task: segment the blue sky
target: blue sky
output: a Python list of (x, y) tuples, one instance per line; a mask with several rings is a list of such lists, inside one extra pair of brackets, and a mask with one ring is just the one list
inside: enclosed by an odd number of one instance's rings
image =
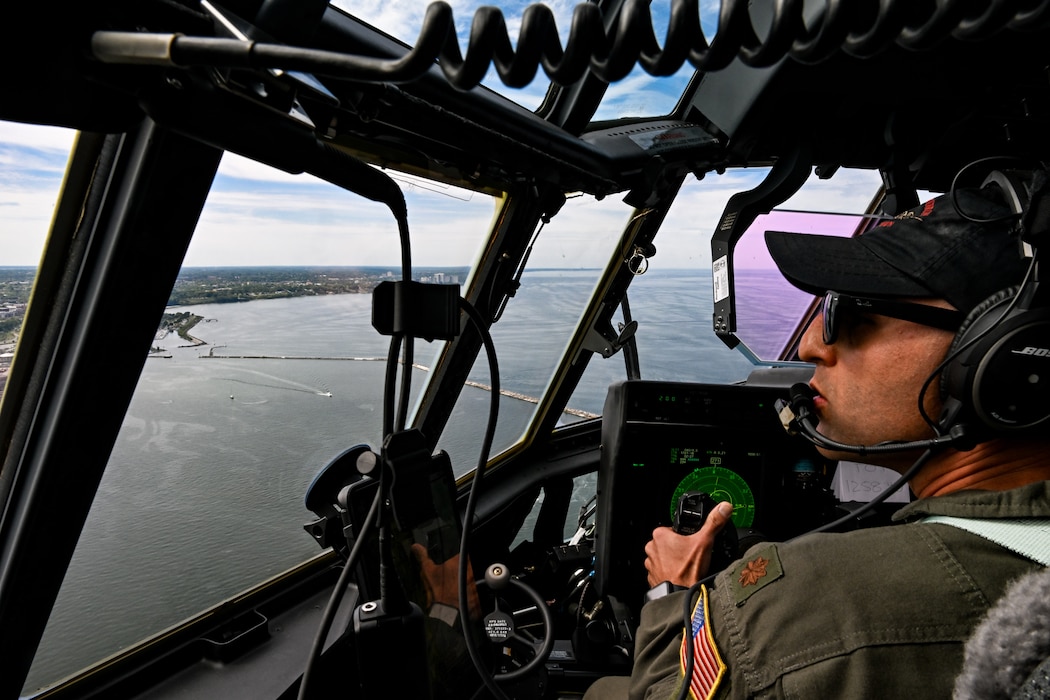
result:
[[(610, 86), (598, 119), (632, 116), (646, 116), (670, 111), (693, 71), (687, 64), (676, 76), (656, 80), (637, 67), (627, 78)], [(417, 0), (335, 0), (332, 4), (345, 9), (395, 37), (411, 45), (419, 35), (428, 3)], [(466, 54), (472, 21), (477, 8), (487, 5), (497, 5), (502, 12), (512, 44), (516, 45), (523, 13), (530, 3), (523, 0), (446, 0), (452, 11), (461, 52)], [(484, 84), (505, 94), (528, 108), (537, 108), (548, 87), (548, 82), (541, 68), (531, 85), (519, 90), (503, 88), (493, 69)], [(562, 45), (567, 43), (573, 10), (581, 0), (547, 0), (544, 4), (550, 9), (555, 19)], [(661, 43), (666, 35), (670, 2), (666, 0), (655, 0), (650, 9), (655, 35)], [(705, 35), (709, 37), (715, 33), (719, 0), (700, 0), (702, 23)]]
[[(347, 194), (307, 176), (294, 176), (227, 154), (186, 260), (187, 265), (278, 264), (397, 265), (397, 233), (387, 209)], [(0, 265), (37, 265), (74, 135), (71, 130), (0, 122)], [(408, 201), (416, 265), (470, 265), (492, 217), (495, 203), (485, 196), (397, 176)], [(628, 212), (617, 196), (599, 204), (588, 198), (570, 200), (555, 220), (561, 237), (556, 245), (540, 246), (530, 263), (539, 266), (563, 267), (585, 259), (605, 264), (591, 231), (622, 231)], [(667, 113), (672, 107), (692, 71), (687, 67), (671, 78), (655, 79), (638, 70), (610, 87), (599, 118)], [(693, 189), (691, 204), (670, 213), (667, 224), (700, 232), (711, 231), (730, 193), (753, 186), (762, 174), (757, 172), (709, 178)], [(352, 0), (355, 13), (385, 31), (410, 43), (418, 36), (427, 3), (416, 0)], [(874, 187), (865, 179), (858, 188), (849, 174), (842, 173), (818, 194), (802, 193), (792, 202), (796, 206), (838, 211), (857, 211), (865, 205)], [(490, 74), (488, 85), (529, 108), (537, 106), (548, 88), (542, 71), (529, 87), (519, 90), (505, 88)], [(451, 3), (462, 48), (479, 0), (455, 0)], [(554, 13), (564, 43), (575, 1), (553, 0), (547, 3)], [(501, 2), (512, 39), (515, 43), (524, 2)], [(653, 12), (656, 36), (662, 38), (666, 31), (666, 2), (656, 2)], [(661, 249), (661, 259), (695, 259), (696, 242), (679, 251)], [(702, 0), (701, 6), (707, 18), (718, 5), (717, 0)], [(705, 20), (705, 35), (714, 33)]]

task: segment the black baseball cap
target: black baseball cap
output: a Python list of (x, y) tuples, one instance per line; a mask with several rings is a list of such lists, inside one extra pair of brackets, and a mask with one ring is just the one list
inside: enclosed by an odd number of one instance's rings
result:
[(1010, 216), (996, 185), (978, 189), (956, 189), (954, 202), (947, 193), (881, 223), (859, 236), (846, 237), (766, 231), (767, 247), (781, 272), (792, 285), (819, 296), (830, 290), (858, 296), (893, 297), (924, 297), (944, 299), (966, 313), (996, 292), (1020, 283), (1028, 265), (1020, 250), (1015, 218)]

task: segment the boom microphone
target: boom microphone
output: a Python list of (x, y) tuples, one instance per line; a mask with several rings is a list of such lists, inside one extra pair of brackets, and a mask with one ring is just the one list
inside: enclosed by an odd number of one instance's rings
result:
[(790, 401), (779, 399), (774, 404), (785, 430), (792, 435), (801, 435), (817, 446), (830, 450), (857, 453), (861, 455), (909, 451), (919, 449), (930, 449), (962, 443), (966, 438), (963, 426), (959, 425), (953, 426), (948, 434), (922, 440), (906, 441), (888, 441), (870, 445), (854, 445), (835, 441), (823, 435), (816, 430), (817, 420), (813, 400), (815, 393), (807, 383), (795, 383), (789, 391)]

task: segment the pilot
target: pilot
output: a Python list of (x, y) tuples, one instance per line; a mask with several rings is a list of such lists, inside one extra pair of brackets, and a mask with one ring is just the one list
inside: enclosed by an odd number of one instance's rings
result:
[[(632, 676), (599, 678), (585, 698), (906, 698), (949, 697), (963, 664), (963, 646), (985, 613), (1013, 580), (1039, 568), (1050, 547), (1050, 437), (981, 435), (979, 444), (934, 449), (909, 482), (916, 499), (895, 513), (893, 525), (832, 534), (810, 534), (783, 544), (761, 543), (695, 593), (681, 590), (651, 601), (642, 608)], [(1028, 266), (996, 186), (939, 196), (854, 239), (768, 232), (766, 242), (782, 274), (796, 287), (825, 297), (824, 307), (800, 340), (799, 357), (816, 365), (811, 384), (818, 433), (839, 443), (868, 447), (884, 441), (921, 441), (936, 435), (918, 407), (936, 419), (945, 403), (935, 376), (968, 312), (1023, 281)], [(645, 549), (649, 583), (689, 586), (706, 576), (714, 535), (730, 521), (731, 505), (722, 503), (699, 532), (687, 537), (659, 527)], [(865, 455), (819, 447), (829, 458), (871, 462), (903, 473), (919, 461), (924, 449)], [(970, 525), (1016, 525), (1019, 519), (1044, 519), (1042, 525), (1020, 526), (1026, 546), (1017, 546), (1018, 534), (998, 538)], [(684, 675), (690, 639), (694, 663), (689, 678)]]

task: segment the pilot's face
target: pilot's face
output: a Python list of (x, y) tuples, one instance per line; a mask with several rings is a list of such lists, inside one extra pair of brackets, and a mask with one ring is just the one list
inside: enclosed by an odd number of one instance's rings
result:
[[(954, 333), (911, 322), (872, 314), (858, 314), (841, 324), (837, 339), (830, 345), (823, 343), (822, 318), (818, 316), (803, 335), (799, 349), (800, 359), (817, 364), (810, 387), (817, 393), (814, 403), (819, 422), (817, 430), (828, 438), (849, 444), (870, 445), (889, 440), (917, 440), (932, 437), (933, 432), (923, 419), (917, 406), (922, 385), (946, 355)], [(915, 458), (915, 453), (869, 455), (868, 460), (900, 470), (910, 466)], [(924, 398), (927, 415), (936, 420), (941, 407), (936, 379)], [(867, 461), (853, 453), (835, 453), (821, 449), (830, 458)], [(918, 298), (915, 303), (952, 308), (944, 301)]]

